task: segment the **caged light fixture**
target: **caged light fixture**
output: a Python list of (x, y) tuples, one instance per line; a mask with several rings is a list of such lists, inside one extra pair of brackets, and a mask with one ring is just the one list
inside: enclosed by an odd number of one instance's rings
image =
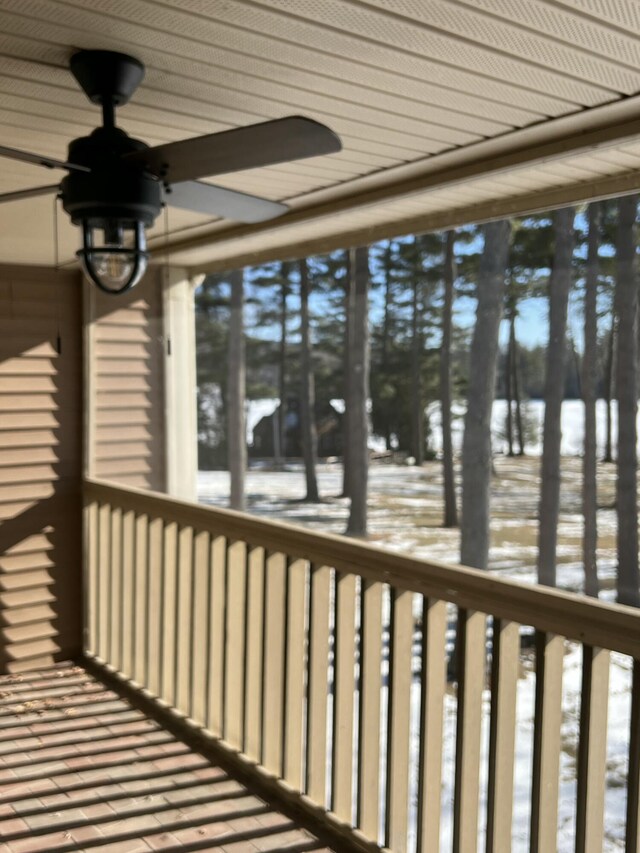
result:
[(116, 127), (115, 109), (127, 103), (145, 75), (143, 63), (130, 56), (112, 51), (90, 50), (76, 53), (70, 59), (71, 72), (91, 102), (101, 106), (103, 123), (88, 136), (71, 141), (66, 162), (0, 145), (0, 156), (53, 168), (66, 169), (68, 173), (59, 184), (0, 194), (0, 203), (52, 193), (59, 194), (64, 210), (82, 231), (82, 248), (76, 253), (88, 278), (100, 289), (111, 294), (125, 293), (141, 279), (149, 262), (145, 234), (165, 204), (207, 215), (252, 223), (283, 215), (287, 205), (203, 182), (200, 178), (340, 151), (341, 140), (327, 127), (306, 117), (292, 116), (152, 147)]

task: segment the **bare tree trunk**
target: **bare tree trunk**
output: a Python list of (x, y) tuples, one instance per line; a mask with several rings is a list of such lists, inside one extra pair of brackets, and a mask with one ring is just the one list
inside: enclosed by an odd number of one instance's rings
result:
[[(390, 239), (385, 249), (383, 266), (385, 278), (385, 288), (384, 305), (383, 326), (382, 349), (381, 368), (384, 376), (387, 377), (389, 365), (388, 362), (390, 323), (391, 291), (391, 275), (392, 253), (392, 244)], [(385, 447), (387, 451), (391, 450), (391, 431), (388, 417), (385, 429)]]
[(572, 279), (572, 262), (574, 243), (574, 208), (565, 208), (554, 213), (555, 246), (553, 264), (549, 285), (549, 341), (547, 351), (545, 385), (545, 409), (543, 435), (543, 451), (541, 469), (541, 490), (539, 508), (538, 554), (538, 582), (555, 587), (556, 575), (557, 528), (559, 515), (560, 491), (561, 410), (564, 396), (566, 357), (566, 335), (568, 300)]
[(444, 528), (457, 527), (458, 521), (453, 458), (452, 431), (452, 416), (451, 412), (452, 400), (451, 377), (451, 347), (453, 316), (454, 284), (456, 276), (454, 251), (455, 245), (455, 231), (446, 231), (445, 242), (444, 275), (444, 295), (442, 321), (442, 341), (440, 359), (440, 385), (443, 456), (444, 504)]
[(411, 433), (412, 437), (412, 455), (415, 459), (415, 464), (421, 466), (424, 461), (424, 409), (422, 389), (421, 361), (422, 339), (420, 331), (420, 314), (419, 283), (415, 280), (413, 284), (412, 307), (412, 357), (411, 361), (412, 387), (412, 399), (411, 403), (412, 415)]
[(569, 330), (569, 339), (575, 374), (575, 378), (578, 395), (582, 398), (582, 371), (580, 359), (572, 333)]
[[(508, 448), (508, 456), (513, 458), (514, 454), (513, 427), (513, 415), (512, 406), (513, 402), (512, 391), (512, 360), (513, 356), (512, 345), (512, 340), (510, 336), (508, 344), (505, 371), (505, 388), (507, 408), (506, 409), (506, 428)], [(509, 320), (510, 326), (513, 318), (509, 316)], [(510, 307), (510, 315), (514, 313)]]
[(490, 489), (492, 454), (491, 447), (491, 414), (495, 393), (499, 327), (503, 313), (505, 286), (505, 272), (507, 263), (511, 225), (508, 220), (489, 223), (484, 226), (485, 242), (478, 275), (476, 320), (471, 347), (470, 358), (469, 386), (462, 455), (462, 482), (461, 564), (487, 569), (489, 548)]
[(599, 233), (601, 210), (599, 203), (590, 203), (588, 210), (588, 249), (585, 288), (584, 314), (585, 318), (584, 351), (582, 370), (582, 395), (584, 403), (585, 413), (583, 471), (583, 492), (582, 496), (584, 523), (583, 546), (583, 557), (586, 595), (598, 597), (599, 589), (597, 570), (597, 481), (596, 462), (597, 458), (596, 439), (597, 359), (597, 295), (599, 268)]
[(287, 392), (286, 385), (287, 334), (287, 296), (290, 267), (289, 262), (282, 262), (281, 267), (282, 280), (280, 298), (280, 320), (279, 373), (279, 387), (280, 405), (278, 411), (278, 435), (279, 457), (276, 461), (276, 467), (283, 467), (286, 462), (287, 451), (286, 442), (286, 425), (287, 403), (286, 396)]
[(300, 282), (301, 342), (301, 431), (306, 483), (306, 501), (317, 502), (319, 498), (316, 473), (317, 453), (317, 433), (315, 419), (315, 386), (312, 366), (310, 336), (309, 331), (309, 313), (308, 306), (309, 288), (308, 269), (306, 259), (299, 260)]
[(637, 385), (637, 397), (640, 398), (640, 297), (639, 295), (637, 310), (636, 312), (637, 316), (636, 318), (637, 334), (636, 342), (637, 358), (636, 370), (638, 382)]
[(350, 338), (350, 362), (352, 378), (350, 399), (346, 402), (349, 409), (349, 455), (351, 471), (351, 499), (350, 512), (347, 530), (348, 535), (363, 537), (367, 535), (367, 495), (369, 454), (368, 449), (368, 422), (367, 403), (369, 396), (369, 342), (368, 319), (368, 294), (369, 280), (368, 247), (360, 247), (352, 251), (351, 270), (354, 284), (353, 315)]
[(525, 453), (525, 444), (519, 383), (518, 358), (518, 347), (516, 335), (515, 320), (515, 313), (513, 311), (510, 324), (510, 341), (513, 355), (512, 360), (512, 372), (513, 394), (515, 400), (516, 432), (518, 440), (518, 456), (523, 456)]
[(611, 410), (612, 406), (613, 392), (615, 369), (615, 310), (612, 310), (612, 319), (607, 344), (607, 354), (606, 375), (605, 390), (606, 412), (606, 431), (605, 450), (602, 462), (613, 462), (612, 447), (612, 414)]
[(620, 603), (640, 606), (640, 579), (638, 557), (637, 474), (637, 337), (636, 331), (638, 290), (635, 258), (636, 252), (635, 224), (638, 196), (628, 196), (618, 201), (618, 227), (616, 245), (617, 273), (615, 297), (615, 307), (617, 322), (616, 385), (618, 407), (618, 442), (616, 496), (618, 524), (617, 539), (618, 566), (617, 597)]
[(245, 351), (243, 321), (244, 284), (242, 270), (236, 270), (231, 275), (231, 308), (228, 351), (228, 384), (227, 399), (228, 403), (227, 422), (228, 465), (230, 474), (230, 508), (238, 510), (245, 510), (245, 495), (244, 482), (247, 459), (245, 415)]
[(344, 311), (345, 317), (343, 367), (344, 373), (343, 384), (344, 392), (344, 408), (342, 429), (343, 447), (343, 480), (342, 497), (350, 497), (352, 492), (350, 454), (350, 414), (348, 402), (352, 394), (351, 342), (354, 320), (354, 301), (355, 289), (353, 275), (352, 253), (348, 251), (347, 255), (345, 284)]

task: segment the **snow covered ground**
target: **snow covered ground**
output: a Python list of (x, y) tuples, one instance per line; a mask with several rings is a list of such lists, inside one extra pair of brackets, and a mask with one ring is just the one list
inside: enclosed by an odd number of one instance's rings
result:
[[(386, 464), (371, 465), (369, 497), (370, 540), (383, 547), (417, 557), (456, 563), (459, 552), (459, 531), (441, 529), (442, 503), (441, 463), (432, 461), (421, 468)], [(492, 493), (490, 571), (528, 582), (535, 582), (539, 457), (512, 458), (496, 455)], [(339, 465), (320, 465), (318, 475), (322, 503), (304, 504), (304, 474), (301, 466), (290, 466), (287, 471), (250, 470), (247, 475), (246, 488), (249, 512), (319, 530), (341, 533), (345, 530), (349, 502), (339, 497), (343, 476)], [(626, 797), (626, 769), (630, 715), (631, 659), (615, 653), (612, 657), (607, 744), (606, 842), (603, 849), (608, 853), (623, 850)], [(576, 764), (581, 685), (581, 646), (566, 642), (564, 665), (558, 851), (567, 853), (575, 847)], [(513, 840), (512, 851), (528, 851), (535, 681), (533, 653), (523, 651), (518, 692)], [(579, 593), (583, 585), (581, 558), (581, 459), (569, 455), (563, 459), (558, 559), (558, 585)], [(613, 600), (615, 576), (614, 466), (602, 464), (598, 472), (598, 560), (603, 599)], [(443, 815), (442, 850), (451, 850), (455, 731), (457, 707), (455, 684), (446, 694), (442, 793)], [(227, 472), (199, 472), (199, 492), (201, 501), (219, 506), (227, 506), (229, 485)], [(562, 413), (565, 430), (564, 448), (567, 453), (579, 452), (582, 403), (566, 403)], [(483, 713), (482, 795), (485, 799), (490, 697), (486, 691)], [(417, 748), (418, 683), (416, 679), (412, 703), (414, 744)], [(485, 816), (481, 807), (481, 830), (477, 849), (482, 849)], [(505, 412), (498, 409), (493, 418), (502, 424)], [(527, 450), (540, 450), (534, 437)]]
[[(581, 455), (583, 447), (584, 433), (584, 403), (580, 400), (565, 400), (562, 406), (561, 422), (562, 436), (561, 453), (565, 456)], [(533, 400), (522, 403), (523, 428), (525, 435), (525, 448), (527, 453), (538, 456), (542, 451), (542, 439), (544, 415), (544, 402), (540, 400)], [(497, 399), (492, 406), (492, 430), (494, 453), (507, 453), (506, 428), (507, 401)], [(434, 452), (441, 452), (442, 446), (440, 408), (437, 402), (426, 408), (431, 430), (429, 443)], [(598, 400), (596, 407), (596, 421), (598, 452), (603, 455), (606, 436), (606, 404), (604, 400)], [(453, 438), (454, 448), (459, 451), (462, 445), (464, 407), (458, 403), (454, 408)], [(612, 441), (614, 448), (617, 440), (617, 405), (615, 400), (612, 404)], [(638, 446), (640, 450), (640, 410), (638, 416)], [(514, 417), (514, 431), (515, 429), (515, 407), (513, 407)]]
[[(418, 557), (456, 563), (459, 553), (459, 530), (442, 528), (442, 475), (440, 462), (430, 462), (421, 467), (383, 464), (371, 465), (369, 479), (369, 540), (382, 546)], [(535, 580), (539, 462), (535, 457), (515, 458), (495, 456), (496, 475), (492, 483), (491, 568), (522, 580)], [(245, 476), (248, 512), (328, 532), (341, 533), (345, 531), (348, 515), (348, 500), (338, 497), (342, 487), (342, 466), (325, 464), (318, 467), (318, 482), (322, 500), (319, 504), (304, 503), (305, 485), (302, 465), (289, 465), (286, 471), (276, 472), (264, 469), (252, 469)], [(581, 489), (581, 459), (568, 457), (563, 459), (559, 554), (559, 586), (579, 591), (582, 586), (581, 553), (582, 544)], [(603, 585), (610, 588), (614, 575), (615, 561), (614, 466), (600, 465), (598, 474), (599, 528), (599, 563)], [(228, 505), (229, 475), (222, 471), (203, 472), (199, 473), (199, 498), (202, 502), (224, 507)]]

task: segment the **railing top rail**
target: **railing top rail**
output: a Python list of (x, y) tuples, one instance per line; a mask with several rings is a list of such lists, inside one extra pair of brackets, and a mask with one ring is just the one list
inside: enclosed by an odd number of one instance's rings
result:
[(377, 546), (337, 535), (310, 531), (281, 522), (268, 521), (241, 513), (178, 500), (164, 495), (94, 480), (84, 480), (85, 501), (98, 501), (201, 530), (293, 557), (305, 559), (316, 565), (327, 565), (339, 570), (450, 602), (467, 609), (475, 610), (568, 637), (590, 646), (602, 647), (640, 658), (640, 610), (627, 606), (607, 603), (554, 589), (498, 577), (485, 571), (419, 559), (385, 550)]

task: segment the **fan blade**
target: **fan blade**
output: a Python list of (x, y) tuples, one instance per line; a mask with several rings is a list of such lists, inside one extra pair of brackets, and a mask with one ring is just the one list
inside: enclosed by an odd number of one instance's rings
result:
[(0, 146), (0, 156), (47, 167), (48, 168), (58, 168), (77, 171), (88, 172), (92, 171), (88, 167), (58, 160), (49, 157), (2, 146)]
[(281, 215), (288, 210), (287, 205), (202, 182), (190, 181), (175, 184), (170, 187), (165, 196), (166, 202), (172, 206), (196, 212), (248, 223), (264, 221)]
[(336, 152), (341, 149), (340, 138), (324, 125), (304, 117), (292, 116), (276, 120), (158, 146), (126, 154), (123, 159), (143, 165), (147, 170), (169, 183), (175, 183)]
[(53, 193), (57, 193), (61, 187), (57, 184), (4, 193), (5, 194), (0, 194), (0, 204), (3, 203), (18, 200), (47, 195)]

